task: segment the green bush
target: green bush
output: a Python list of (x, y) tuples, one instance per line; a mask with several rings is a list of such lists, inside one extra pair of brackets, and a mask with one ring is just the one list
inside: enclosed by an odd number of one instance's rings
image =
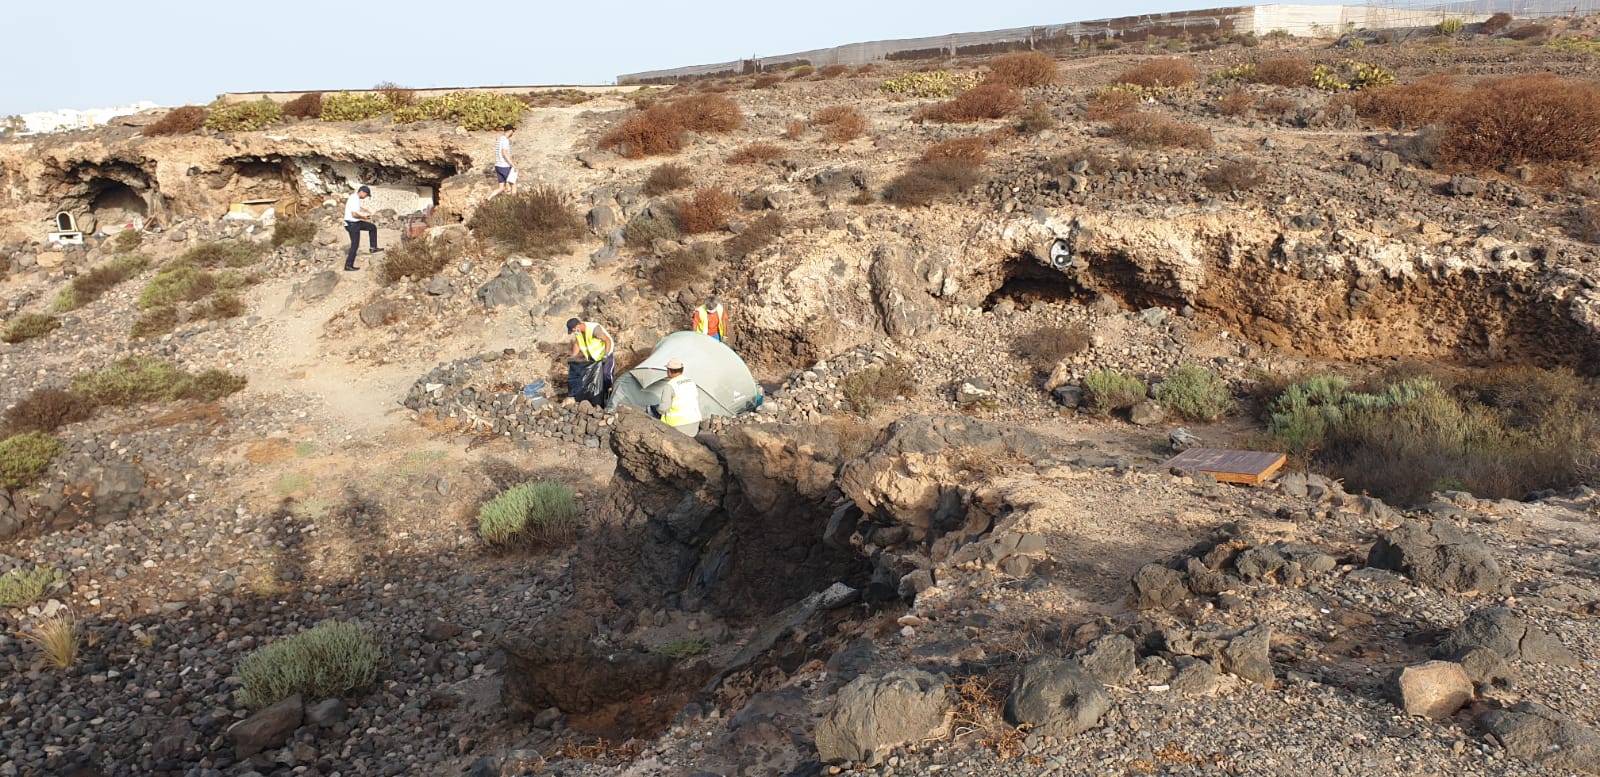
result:
[(847, 408), (853, 412), (864, 417), (869, 416), (885, 402), (897, 397), (911, 397), (916, 389), (916, 381), (910, 365), (903, 361), (896, 359), (871, 365), (845, 376), (839, 383), (840, 392)]
[(19, 568), (11, 570), (0, 576), (0, 607), (19, 607), (28, 605), (40, 599), (53, 586), (65, 578), (57, 569), (46, 567), (34, 567), (29, 569)]
[(207, 129), (220, 132), (235, 132), (260, 130), (281, 122), (284, 117), (282, 106), (266, 97), (260, 100), (228, 104), (214, 103), (204, 124)]
[(192, 399), (206, 401), (219, 399), (241, 390), (248, 382), (241, 376), (217, 370), (209, 370), (198, 376), (190, 375), (168, 362), (152, 356), (136, 356), (120, 360), (102, 371), (78, 373), (72, 380), (72, 390), (83, 396), (95, 405), (126, 406), (144, 403)]
[(71, 311), (92, 303), (112, 288), (147, 268), (150, 262), (149, 257), (141, 254), (127, 254), (114, 259), (73, 278), (71, 284), (59, 292), (52, 306), (59, 312)]
[(9, 321), (0, 337), (4, 342), (13, 344), (43, 336), (60, 327), (60, 321), (54, 316), (46, 314), (30, 313), (24, 313), (17, 316)]
[(1155, 398), (1162, 406), (1187, 420), (1202, 421), (1213, 421), (1227, 413), (1234, 407), (1234, 401), (1227, 382), (1217, 372), (1198, 365), (1182, 365), (1174, 370), (1155, 389)]
[(297, 218), (285, 218), (275, 221), (271, 243), (273, 247), (306, 245), (314, 241), (318, 232), (317, 224), (307, 219)]
[(462, 256), (462, 250), (459, 243), (447, 240), (414, 239), (403, 241), (400, 245), (389, 248), (378, 268), (378, 273), (385, 283), (394, 283), (408, 277), (415, 281), (433, 277)]
[(376, 678), (384, 654), (366, 627), (354, 623), (333, 621), (325, 623), (296, 635), (277, 640), (253, 652), (242, 661), (239, 668), (246, 703), (253, 708), (265, 707), (296, 694), (308, 699), (321, 699), (342, 696), (369, 686)]
[(1100, 413), (1108, 413), (1129, 408), (1145, 399), (1147, 390), (1145, 384), (1136, 377), (1110, 368), (1106, 368), (1087, 374), (1082, 382), (1082, 388), (1089, 408)]
[(560, 483), (539, 481), (525, 483), (506, 490), (483, 506), (478, 515), (480, 537), (490, 545), (503, 546), (527, 543), (555, 543), (569, 538), (576, 530), (578, 511), (572, 488)]
[(915, 72), (886, 80), (880, 85), (880, 89), (886, 93), (925, 98), (940, 97), (949, 97), (976, 86), (979, 82), (979, 76), (975, 74), (954, 75), (946, 71)]
[(518, 124), (527, 106), (520, 98), (510, 95), (462, 91), (423, 99), (408, 107), (400, 108), (394, 112), (395, 123), (409, 123), (427, 120), (447, 121), (471, 131), (499, 130), (504, 126)]
[(583, 218), (569, 203), (567, 196), (550, 186), (538, 186), (515, 194), (496, 196), (481, 205), (468, 223), (469, 229), (481, 239), (497, 243), (511, 250), (536, 258), (564, 253), (587, 232)]
[(650, 648), (651, 653), (680, 659), (687, 658), (705, 653), (710, 647), (705, 639), (680, 639)]
[(236, 268), (248, 266), (259, 260), (263, 253), (260, 247), (253, 243), (232, 241), (230, 242), (208, 242), (200, 243), (186, 250), (179, 258), (179, 262), (190, 263), (202, 268), (211, 268), (223, 266)]
[(321, 101), (321, 121), (355, 121), (373, 118), (390, 113), (394, 110), (393, 104), (382, 94), (341, 92), (334, 94), (323, 94)]
[(1455, 36), (1462, 32), (1465, 25), (1464, 19), (1456, 17), (1449, 17), (1440, 21), (1435, 27), (1437, 34), (1445, 36)]
[(31, 486), (42, 476), (53, 459), (63, 451), (63, 445), (52, 436), (41, 432), (28, 432), (11, 436), (0, 441), (0, 489), (12, 490)]
[(137, 229), (123, 229), (110, 239), (111, 246), (114, 251), (125, 253), (137, 250), (142, 243), (142, 231)]
[(677, 240), (682, 236), (674, 220), (650, 215), (641, 215), (629, 221), (624, 230), (625, 241), (629, 244), (648, 248), (656, 239)]
[(216, 278), (213, 274), (202, 270), (192, 263), (181, 260), (164, 267), (152, 278), (141, 292), (139, 298), (139, 307), (146, 310), (155, 308), (172, 307), (181, 302), (191, 302), (207, 297), (216, 287)]

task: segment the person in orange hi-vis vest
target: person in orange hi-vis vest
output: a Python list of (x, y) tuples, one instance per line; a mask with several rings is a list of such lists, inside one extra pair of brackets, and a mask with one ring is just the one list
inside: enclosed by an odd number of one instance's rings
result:
[(721, 303), (715, 297), (711, 297), (693, 311), (692, 318), (692, 327), (695, 332), (709, 336), (719, 341), (724, 341), (727, 330), (727, 314)]

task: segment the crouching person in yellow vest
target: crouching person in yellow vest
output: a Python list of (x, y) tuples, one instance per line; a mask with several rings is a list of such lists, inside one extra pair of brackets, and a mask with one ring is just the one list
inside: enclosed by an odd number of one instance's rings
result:
[(709, 336), (719, 341), (724, 341), (727, 330), (727, 315), (722, 305), (715, 297), (707, 298), (705, 303), (697, 307), (692, 314), (692, 328), (695, 332)]
[(608, 399), (614, 382), (614, 341), (602, 325), (595, 322), (586, 322), (574, 317), (567, 321), (567, 331), (573, 336), (572, 357), (585, 357), (589, 362), (602, 362), (604, 396)]
[(674, 358), (666, 364), (667, 376), (665, 390), (658, 404), (652, 408), (655, 415), (664, 423), (692, 437), (697, 435), (699, 424), (702, 419), (699, 400), (699, 390), (692, 380), (683, 375), (684, 366), (681, 360)]

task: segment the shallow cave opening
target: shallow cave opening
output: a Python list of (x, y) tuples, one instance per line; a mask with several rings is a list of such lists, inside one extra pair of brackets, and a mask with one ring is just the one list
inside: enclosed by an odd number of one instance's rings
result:
[(1091, 300), (1095, 294), (1057, 270), (1040, 265), (1030, 257), (1022, 256), (1009, 259), (1003, 263), (993, 290), (983, 299), (982, 310), (991, 310), (1002, 301), (1009, 301), (1015, 305), (1025, 309), (1035, 304), (1081, 303)]
[(148, 202), (130, 186), (122, 182), (104, 179), (96, 179), (90, 183), (89, 212), (98, 228), (114, 227), (119, 228), (135, 225), (142, 225), (148, 217), (149, 211)]

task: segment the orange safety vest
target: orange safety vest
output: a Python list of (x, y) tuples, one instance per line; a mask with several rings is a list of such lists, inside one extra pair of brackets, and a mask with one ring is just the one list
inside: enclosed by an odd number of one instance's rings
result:
[(594, 322), (583, 322), (580, 326), (578, 331), (574, 333), (574, 337), (578, 344), (580, 352), (595, 362), (602, 361), (607, 355), (606, 343), (594, 335), (594, 329), (600, 326)]
[(710, 336), (720, 336), (724, 334), (723, 322), (724, 314), (722, 305), (718, 304), (714, 310), (709, 310), (702, 304), (694, 310), (692, 318), (693, 331)]

